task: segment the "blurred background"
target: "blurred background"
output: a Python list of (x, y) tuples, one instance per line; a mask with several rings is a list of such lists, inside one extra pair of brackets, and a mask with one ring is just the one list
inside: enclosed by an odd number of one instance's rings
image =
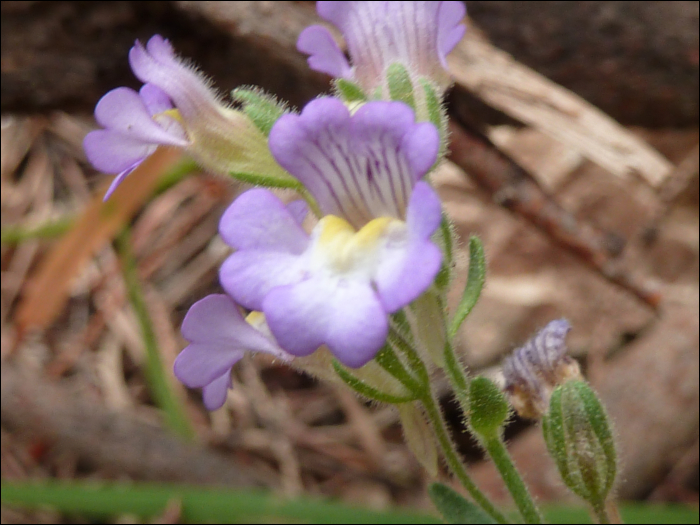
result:
[[(143, 176), (129, 178), (130, 188), (105, 206), (100, 202), (111, 177), (92, 170), (82, 151), (82, 137), (97, 126), (91, 114), (101, 95), (118, 86), (138, 87), (125, 58), (134, 41), (160, 33), (213, 80), (223, 94), (238, 86), (255, 84), (298, 107), (329, 89), (329, 79), (310, 70), (294, 46), (301, 29), (318, 21), (313, 2), (2, 2), (2, 134), (1, 190), (2, 483), (32, 480), (181, 482), (191, 485), (270, 489), (279, 497), (324, 496), (376, 511), (399, 507), (435, 514), (426, 494), (428, 478), (404, 444), (395, 410), (367, 404), (348, 391), (313, 379), (259, 356), (244, 360), (234, 371), (234, 386), (223, 410), (206, 413), (198, 391), (187, 391), (171, 377), (172, 362), (185, 343), (178, 332), (182, 318), (193, 302), (220, 289), (216, 271), (229, 251), (216, 234), (221, 212), (245, 186), (198, 171), (171, 152), (161, 152)], [(451, 154), (432, 178), (462, 240), (450, 300), (457, 303), (467, 274), (466, 240), (478, 234), (487, 250), (488, 274), (482, 299), (458, 334), (458, 350), (472, 372), (497, 377), (501, 358), (553, 318), (567, 317), (573, 326), (568, 345), (614, 419), (621, 463), (617, 492), (622, 500), (680, 504), (698, 511), (698, 2), (467, 2), (469, 32), (448, 61), (456, 82), (449, 95)], [(536, 497), (543, 502), (576, 502), (559, 481), (535, 423), (514, 418), (506, 431), (511, 451)], [(443, 376), (435, 375), (456, 438), (478, 484), (497, 500), (510, 505), (497, 474), (465, 431)], [(2, 522), (52, 522), (65, 519), (61, 513), (2, 505)], [(186, 520), (181, 504), (167, 505), (156, 518), (165, 523)]]

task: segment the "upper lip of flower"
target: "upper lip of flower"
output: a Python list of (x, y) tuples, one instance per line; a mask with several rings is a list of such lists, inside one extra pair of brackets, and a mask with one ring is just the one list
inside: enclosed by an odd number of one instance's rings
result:
[(330, 2), (322, 1), (317, 3), (317, 9), (320, 16), (340, 29), (345, 39), (352, 62), (351, 66), (327, 29), (317, 25), (308, 27), (300, 34), (297, 46), (298, 50), (310, 55), (308, 61), (311, 68), (336, 77), (352, 78), (358, 82), (367, 93), (372, 93), (375, 87), (382, 82), (387, 67), (396, 62), (400, 62), (417, 76), (423, 76), (444, 87), (450, 82), (445, 70), (446, 64), (445, 57), (463, 36), (466, 27), (461, 22), (465, 14), (464, 3), (456, 1), (435, 2), (427, 1), (405, 2)]
[(309, 102), (300, 115), (285, 115), (274, 125), (269, 138), (270, 149), (277, 162), (299, 180), (316, 199), (322, 212), (342, 217), (357, 229), (373, 219), (384, 216), (403, 219), (413, 187), (435, 162), (439, 147), (439, 134), (433, 125), (426, 122), (416, 123), (413, 111), (404, 103), (379, 101), (366, 103), (351, 116), (349, 109), (339, 100), (329, 96)]

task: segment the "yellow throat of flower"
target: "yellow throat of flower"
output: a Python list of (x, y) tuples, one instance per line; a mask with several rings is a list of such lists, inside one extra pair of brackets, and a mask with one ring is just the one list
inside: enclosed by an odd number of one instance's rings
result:
[(337, 216), (327, 215), (321, 219), (317, 227), (321, 230), (317, 240), (317, 251), (323, 258), (326, 264), (330, 264), (331, 268), (340, 273), (345, 273), (374, 262), (377, 251), (386, 236), (387, 230), (391, 227), (403, 225), (402, 221), (388, 217), (382, 217), (374, 219), (357, 231), (345, 220)]

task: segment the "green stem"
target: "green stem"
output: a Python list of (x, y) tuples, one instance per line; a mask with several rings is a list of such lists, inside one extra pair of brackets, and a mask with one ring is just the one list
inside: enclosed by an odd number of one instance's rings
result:
[(484, 447), (496, 466), (526, 523), (531, 524), (539, 524), (543, 522), (542, 517), (521, 477), (517, 471), (507, 450), (500, 436), (494, 436), (483, 441)]
[(440, 410), (435, 400), (432, 395), (427, 395), (421, 400), (425, 408), (426, 413), (432, 425), (446, 461), (448, 465), (454, 474), (459, 480), (462, 485), (469, 493), (477, 504), (498, 523), (509, 523), (508, 520), (479, 489), (471, 479), (468, 474), (451, 440)]
[(72, 227), (75, 221), (74, 217), (68, 216), (31, 227), (15, 226), (14, 225), (3, 227), (0, 231), (0, 242), (3, 244), (18, 244), (26, 240), (42, 238), (44, 239), (60, 237)]
[(445, 369), (453, 390), (462, 409), (465, 419), (468, 420), (470, 412), (469, 406), (468, 389), (469, 381), (464, 369), (461, 365), (455, 353), (451, 342), (448, 340), (445, 345), (444, 355), (445, 359)]
[(601, 503), (592, 507), (593, 513), (597, 520), (601, 524), (608, 524), (613, 523), (607, 509), (605, 503)]
[(165, 373), (158, 346), (157, 340), (153, 326), (143, 294), (134, 256), (131, 251), (131, 245), (128, 229), (124, 229), (117, 239), (117, 244), (122, 262), (124, 279), (130, 301), (140, 325), (147, 357), (145, 369), (145, 373), (150, 390), (156, 404), (164, 411), (167, 424), (182, 437), (189, 439), (194, 438), (194, 432), (184, 411), (183, 407), (173, 389), (168, 378)]

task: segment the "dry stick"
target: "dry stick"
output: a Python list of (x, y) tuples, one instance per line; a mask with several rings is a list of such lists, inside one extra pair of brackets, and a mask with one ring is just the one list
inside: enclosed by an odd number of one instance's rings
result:
[(262, 478), (258, 471), (248, 470), (223, 455), (184, 442), (168, 431), (138, 420), (126, 413), (109, 412), (98, 402), (89, 400), (85, 394), (47, 380), (45, 376), (24, 372), (6, 360), (2, 365), (1, 380), (1, 416), (3, 425), (61, 449), (71, 451), (93, 466), (107, 469), (115, 475), (124, 474), (142, 480), (211, 484), (241, 487), (274, 485), (271, 480)]
[(616, 256), (622, 252), (622, 241), (615, 236), (601, 232), (588, 223), (580, 221), (563, 209), (550, 197), (525, 170), (499, 150), (484, 135), (473, 129), (468, 130), (453, 121), (450, 125), (450, 151), (448, 158), (465, 171), (481, 186), (490, 192), (498, 203), (525, 218), (578, 256), (612, 282), (632, 293), (648, 305), (656, 309), (661, 299), (660, 295), (644, 279), (617, 263)]

